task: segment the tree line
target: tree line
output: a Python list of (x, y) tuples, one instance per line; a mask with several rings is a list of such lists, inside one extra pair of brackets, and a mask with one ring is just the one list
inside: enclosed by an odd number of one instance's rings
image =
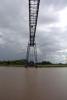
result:
[[(23, 60), (19, 60), (7, 61), (0, 61), (0, 65), (25, 65), (26, 64), (26, 60), (22, 59)], [(39, 62), (36, 64), (41, 65), (52, 64), (51, 62), (47, 61), (41, 61), (43, 62)]]

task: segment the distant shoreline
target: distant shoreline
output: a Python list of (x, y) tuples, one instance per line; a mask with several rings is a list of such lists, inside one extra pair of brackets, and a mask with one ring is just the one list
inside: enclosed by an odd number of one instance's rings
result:
[[(0, 67), (4, 67), (2, 66), (7, 67), (5, 66), (10, 67), (26, 67), (27, 63), (25, 59), (19, 59), (21, 60), (8, 61), (0, 61)], [(35, 65), (35, 66), (34, 65), (34, 62), (30, 62), (28, 66), (30, 67), (34, 67), (36, 66), (39, 68), (43, 68), (54, 67), (67, 67), (67, 64), (57, 63), (59, 64), (54, 64), (48, 61), (43, 61), (41, 62), (40, 62), (36, 64)]]
[[(38, 68), (47, 68), (50, 67), (48, 68), (55, 67), (67, 67), (67, 64), (48, 64), (46, 65), (37, 65)], [(0, 64), (0, 67), (25, 67), (25, 65), (17, 64), (8, 64), (10, 65), (6, 64)], [(27, 66), (30, 67), (36, 67), (34, 66)]]

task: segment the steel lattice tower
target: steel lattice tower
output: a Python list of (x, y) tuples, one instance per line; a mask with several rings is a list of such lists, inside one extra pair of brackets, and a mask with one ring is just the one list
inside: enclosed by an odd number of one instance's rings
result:
[(29, 33), (30, 31), (29, 37), (29, 41), (27, 49), (27, 65), (30, 61), (29, 62), (30, 52), (31, 46), (33, 48), (34, 52), (34, 61), (33, 61), (36, 65), (37, 61), (37, 53), (36, 46), (35, 37), (37, 24), (38, 16), (39, 8), (40, 0), (29, 0)]

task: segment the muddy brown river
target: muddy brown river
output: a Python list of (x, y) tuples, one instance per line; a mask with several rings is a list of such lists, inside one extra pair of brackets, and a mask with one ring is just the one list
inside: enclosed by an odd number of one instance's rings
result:
[(37, 69), (35, 68), (27, 68), (27, 69), (19, 67), (0, 67), (0, 100), (67, 100), (67, 68), (40, 68), (42, 69), (38, 68)]

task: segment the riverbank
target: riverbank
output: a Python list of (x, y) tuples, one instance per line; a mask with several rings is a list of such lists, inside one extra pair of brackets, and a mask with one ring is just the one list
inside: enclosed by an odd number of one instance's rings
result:
[[(41, 68), (54, 67), (67, 67), (67, 64), (51, 64), (49, 65), (48, 63), (47, 65), (43, 65), (31, 66), (26, 66), (29, 67), (34, 67)], [(8, 64), (10, 65), (6, 64), (1, 64), (0, 67), (27, 67), (24, 65), (16, 64), (12, 65), (14, 64)]]

